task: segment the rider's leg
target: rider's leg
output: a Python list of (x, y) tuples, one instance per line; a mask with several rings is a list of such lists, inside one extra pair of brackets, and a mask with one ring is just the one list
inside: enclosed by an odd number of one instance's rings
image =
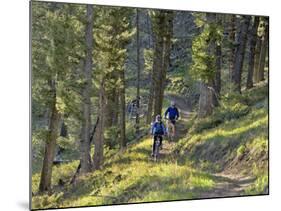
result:
[(168, 138), (170, 135), (170, 131), (169, 124), (169, 120), (167, 120), (166, 125)]
[(175, 124), (171, 123), (172, 131), (172, 137), (175, 137)]
[(162, 148), (162, 143), (163, 137), (161, 136), (159, 136), (160, 142), (160, 148)]
[(154, 135), (153, 140), (153, 146), (152, 151), (152, 155), (154, 155), (156, 143), (156, 138), (158, 137)]

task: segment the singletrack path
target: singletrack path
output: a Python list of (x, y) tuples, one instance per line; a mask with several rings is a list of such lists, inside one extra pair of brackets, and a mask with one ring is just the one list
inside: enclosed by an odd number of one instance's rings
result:
[[(223, 172), (214, 174), (214, 173), (205, 172), (212, 176), (215, 182), (215, 187), (206, 192), (199, 193), (198, 198), (206, 198), (223, 197), (227, 197), (245, 195), (245, 189), (254, 183), (255, 178), (252, 178), (238, 175), (227, 172)], [(172, 160), (176, 160), (175, 154), (174, 156), (173, 150), (175, 146), (177, 141), (182, 138), (185, 137), (188, 132), (186, 125), (192, 114), (191, 107), (189, 103), (185, 101), (183, 97), (176, 95), (172, 94), (168, 94), (164, 96), (169, 100), (174, 101), (180, 112), (180, 118), (178, 122), (177, 120), (176, 127), (176, 136), (174, 142), (164, 141), (163, 148), (160, 152), (160, 159), (172, 161)]]

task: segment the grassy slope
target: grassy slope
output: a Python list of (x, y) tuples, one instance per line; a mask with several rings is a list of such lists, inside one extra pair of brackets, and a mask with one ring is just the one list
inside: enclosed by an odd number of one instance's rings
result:
[[(174, 156), (163, 157), (160, 163), (155, 163), (148, 159), (151, 149), (151, 139), (147, 137), (136, 144), (129, 146), (127, 150), (123, 152), (112, 151), (107, 153), (104, 169), (79, 178), (75, 185), (57, 186), (59, 179), (69, 181), (78, 164), (78, 160), (54, 168), (53, 177), (54, 190), (52, 194), (47, 195), (37, 195), (33, 197), (33, 208), (81, 206), (149, 201), (157, 201), (179, 199), (190, 199), (200, 197), (202, 193), (210, 191), (220, 182), (213, 174), (223, 169), (233, 175), (239, 172), (245, 175), (257, 177), (255, 182), (244, 190), (242, 194), (251, 194), (264, 193), (268, 180), (267, 174), (268, 124), (267, 102), (263, 99), (267, 91), (265, 86), (261, 86), (246, 94), (244, 100), (248, 107), (247, 112), (237, 112), (238, 116), (230, 117), (226, 122), (223, 115), (215, 115), (201, 122), (190, 121), (190, 132), (179, 140), (173, 147)], [(35, 194), (38, 189), (39, 173), (32, 176), (33, 184), (32, 190)]]

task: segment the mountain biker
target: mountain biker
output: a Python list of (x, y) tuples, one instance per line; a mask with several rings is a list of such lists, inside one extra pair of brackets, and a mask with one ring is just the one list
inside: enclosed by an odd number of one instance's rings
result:
[[(179, 116), (179, 112), (174, 101), (171, 101), (171, 106), (166, 109), (168, 110), (166, 110), (164, 115), (166, 120), (167, 119), (168, 119), (167, 123), (167, 130), (169, 136), (170, 134), (169, 129), (171, 126), (172, 130), (172, 134), (171, 134), (173, 138), (175, 135), (175, 124), (177, 119), (178, 121)], [(168, 115), (168, 118), (167, 117)]]
[(160, 146), (159, 146), (161, 149), (162, 145), (163, 135), (166, 135), (166, 129), (164, 123), (162, 121), (161, 115), (157, 115), (155, 119), (155, 121), (156, 122), (152, 123), (151, 131), (151, 135), (153, 135), (153, 150), (151, 156), (154, 156), (155, 149), (156, 143), (157, 138), (159, 137), (160, 141)]

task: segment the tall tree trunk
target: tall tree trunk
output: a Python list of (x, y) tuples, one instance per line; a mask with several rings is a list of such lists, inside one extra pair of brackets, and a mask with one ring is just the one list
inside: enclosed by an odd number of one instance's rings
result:
[(229, 27), (229, 41), (230, 45), (229, 58), (229, 75), (230, 81), (232, 80), (232, 76), (235, 74), (233, 73), (234, 67), (234, 63), (235, 49), (236, 25), (236, 15), (231, 15), (231, 17)]
[(151, 123), (152, 119), (152, 110), (153, 106), (154, 90), (153, 86), (154, 84), (152, 83), (153, 79), (152, 80), (153, 76), (152, 77), (153, 73), (153, 70), (150, 77), (150, 86), (148, 100), (148, 105), (146, 117), (146, 123), (149, 124)]
[(136, 119), (136, 127), (135, 125), (136, 133), (136, 137), (139, 137), (139, 116), (140, 100), (140, 47), (139, 28), (139, 11), (140, 10), (136, 9), (136, 23), (137, 27), (136, 36), (137, 58), (137, 95), (136, 97), (137, 101), (136, 108), (137, 106)]
[(199, 103), (198, 116), (199, 118), (203, 118), (211, 114), (213, 110), (213, 92), (211, 88), (211, 83), (200, 82), (200, 92)]
[(262, 39), (261, 50), (259, 62), (258, 75), (258, 82), (261, 81), (263, 81), (265, 79), (264, 76), (265, 63), (267, 54), (268, 43), (269, 33), (269, 26), (267, 21), (265, 19), (265, 27), (264, 34)]
[(163, 51), (162, 64), (163, 64), (161, 69), (162, 73), (161, 75), (162, 79), (160, 85), (161, 85), (160, 90), (161, 91), (160, 94), (159, 98), (160, 102), (159, 103), (159, 107), (161, 108), (160, 112), (162, 109), (163, 105), (164, 93), (166, 80), (166, 76), (168, 69), (170, 65), (170, 57), (172, 46), (173, 27), (173, 15), (174, 15), (172, 11), (170, 12), (167, 11), (166, 13), (165, 24), (165, 31), (163, 47)]
[(257, 40), (255, 48), (255, 53), (254, 68), (254, 83), (257, 83), (258, 82), (259, 66), (260, 57), (261, 47), (262, 40), (260, 36), (257, 36)]
[(247, 89), (249, 89), (253, 87), (253, 74), (254, 70), (255, 56), (255, 50), (257, 39), (257, 31), (259, 24), (259, 18), (260, 17), (256, 16), (254, 18), (254, 23), (253, 23), (250, 35), (249, 42), (250, 46), (248, 60), (248, 69), (247, 82), (247, 86), (246, 84)]
[(117, 126), (118, 124), (118, 116), (119, 112), (118, 109), (115, 108), (119, 108), (119, 96), (118, 89), (114, 89), (114, 100), (113, 104), (115, 109), (113, 111), (112, 121), (112, 125)]
[(91, 171), (92, 167), (91, 157), (90, 152), (90, 144), (91, 122), (91, 99), (92, 77), (91, 78), (92, 71), (92, 62), (93, 40), (93, 5), (87, 5), (87, 9), (86, 13), (87, 21), (85, 30), (86, 30), (85, 36), (86, 42), (86, 51), (85, 66), (83, 74), (85, 80), (85, 84), (83, 88), (83, 99), (82, 104), (83, 102), (82, 109), (83, 119), (82, 123), (81, 140), (80, 150), (81, 156), (81, 173), (86, 173)]
[(103, 154), (104, 136), (104, 127), (105, 121), (104, 116), (106, 115), (103, 115), (105, 111), (104, 112), (105, 96), (104, 79), (102, 79), (99, 92), (99, 119), (97, 127), (97, 135), (95, 139), (94, 140), (94, 149), (93, 166), (95, 170), (96, 170), (100, 169), (103, 162)]
[[(216, 60), (215, 64), (216, 68), (214, 84), (214, 91), (213, 102), (214, 106), (218, 106), (219, 104), (219, 99), (221, 88), (221, 77), (222, 59), (222, 49), (221, 44), (216, 44), (215, 50)], [(216, 22), (220, 27), (222, 24), (222, 19), (221, 17), (217, 15), (216, 20), (217, 18)]]
[[(152, 120), (152, 116), (154, 104), (154, 93), (155, 95), (154, 83), (156, 76), (155, 67), (155, 63), (153, 60), (153, 66), (150, 75), (150, 84), (148, 100), (148, 105), (146, 117), (146, 123), (149, 124), (150, 124)], [(154, 46), (155, 47), (151, 46), (155, 49), (156, 48), (155, 39), (155, 34), (151, 33), (149, 33), (153, 35), (149, 37), (148, 47), (150, 48), (152, 43)], [(152, 31), (151, 20), (149, 14), (149, 12), (147, 12), (147, 31), (150, 32)], [(153, 58), (155, 58), (154, 56)]]
[[(201, 118), (205, 117), (211, 114), (214, 106), (214, 86), (215, 84), (214, 79), (210, 79), (206, 82), (201, 81), (200, 84), (200, 93), (199, 102), (198, 117)], [(207, 52), (209, 55), (213, 55), (217, 52), (215, 52), (216, 49), (215, 40), (210, 38), (210, 43), (209, 43)], [(206, 15), (207, 23), (211, 25), (215, 23), (216, 19), (216, 14), (211, 13), (207, 13)]]
[(125, 111), (126, 107), (125, 102), (125, 74), (123, 69), (121, 72), (120, 70), (120, 79), (121, 83), (120, 88), (120, 147), (122, 148), (126, 147), (126, 116)]
[(51, 188), (52, 166), (55, 154), (56, 143), (58, 135), (58, 131), (60, 118), (60, 115), (56, 107), (56, 92), (55, 81), (50, 81), (50, 85), (52, 92), (53, 96), (51, 108), (51, 115), (49, 123), (47, 140), (46, 141), (44, 157), (42, 171), (41, 170), (41, 175), (39, 187), (39, 191), (41, 192), (45, 191), (49, 191)]
[(235, 51), (234, 70), (233, 69), (234, 72), (232, 80), (235, 86), (235, 90), (241, 93), (241, 80), (243, 64), (244, 59), (245, 49), (247, 41), (247, 35), (251, 16), (243, 16), (242, 19), (240, 27), (240, 29), (238, 37), (238, 43), (237, 47)]
[(155, 90), (154, 117), (162, 112), (162, 108), (164, 95), (164, 91), (166, 78), (166, 73), (169, 66), (170, 60), (171, 45), (171, 41), (173, 30), (173, 12), (160, 11), (156, 17), (154, 23), (154, 32), (156, 36), (155, 42), (156, 42), (154, 54), (154, 58), (156, 75), (155, 86)]
[[(156, 115), (161, 114), (161, 81), (165, 79), (162, 78), (162, 67), (163, 49), (163, 42), (164, 44), (163, 36), (161, 35), (156, 35), (156, 41), (155, 39), (156, 45), (154, 52), (154, 59), (155, 65), (153, 65), (156, 77), (155, 77), (153, 83), (154, 81), (154, 106), (153, 119), (154, 119)], [(164, 18), (161, 19), (159, 24), (163, 25)]]

